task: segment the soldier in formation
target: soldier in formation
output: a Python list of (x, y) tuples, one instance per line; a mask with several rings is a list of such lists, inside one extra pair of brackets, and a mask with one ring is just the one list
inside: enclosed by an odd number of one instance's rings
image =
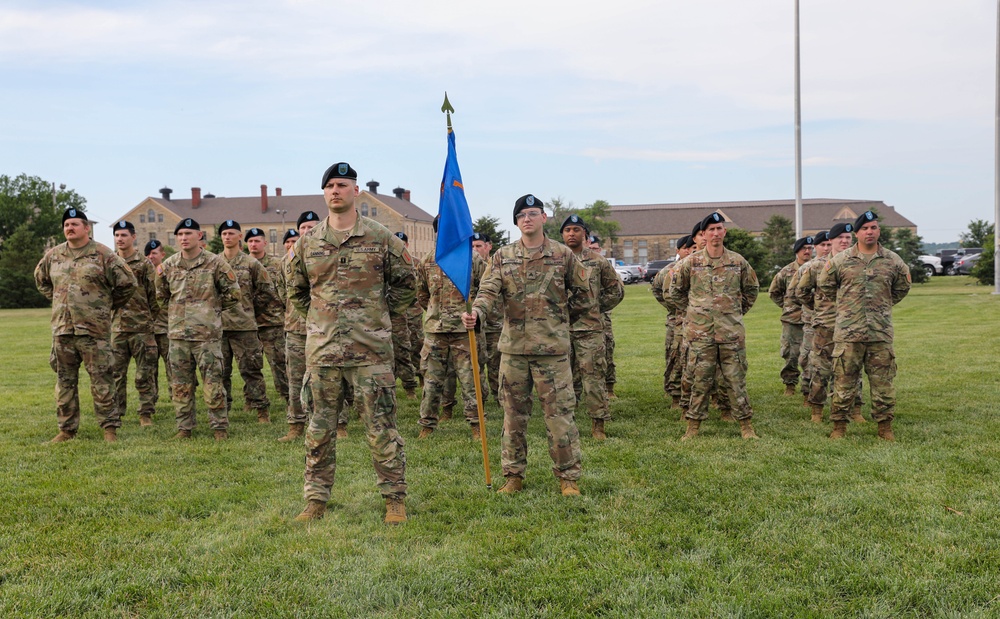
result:
[(790, 284), (801, 267), (812, 258), (814, 240), (811, 235), (796, 240), (793, 246), (794, 260), (782, 268), (774, 277), (769, 288), (769, 297), (782, 310), (780, 318), (782, 329), (780, 345), (780, 353), (785, 363), (779, 374), (785, 386), (784, 396), (791, 396), (795, 394), (799, 383), (800, 371), (799, 364), (800, 352), (803, 342), (803, 315), (802, 307), (794, 293), (794, 286)]
[[(487, 316), (485, 323), (481, 327), (481, 336), (478, 341), (482, 343), (481, 351), (479, 356), (481, 377), (487, 375), (488, 369), (488, 394), (484, 395), (484, 403), (488, 395), (498, 402), (499, 382), (500, 353), (498, 346), (503, 323), (503, 315)], [(473, 234), (472, 242), (474, 251), (485, 261), (489, 260), (492, 253), (492, 241), (488, 234), (477, 233)]]
[(274, 300), (264, 307), (257, 315), (257, 333), (265, 355), (269, 363), (276, 391), (286, 403), (290, 402), (287, 374), (286, 348), (284, 322), (286, 296), (281, 261), (268, 253), (268, 241), (262, 228), (249, 228), (244, 238), (250, 256), (257, 260), (266, 270), (276, 293)]
[[(154, 303), (157, 307), (157, 311), (153, 326), (153, 331), (156, 342), (158, 358), (162, 360), (166, 374), (168, 387), (167, 392), (169, 397), (170, 374), (169, 355), (169, 338), (167, 334), (168, 313), (166, 308), (161, 308), (154, 296)], [(155, 275), (159, 266), (163, 262), (165, 255), (161, 242), (155, 239), (148, 242), (144, 248), (144, 255), (151, 262), (155, 289)], [(153, 372), (154, 384), (154, 402), (160, 398), (158, 362), (157, 367)]]
[(683, 317), (671, 303), (669, 299), (669, 286), (671, 275), (683, 259), (690, 255), (693, 244), (690, 235), (685, 235), (676, 241), (677, 258), (671, 265), (660, 270), (651, 282), (651, 291), (657, 301), (667, 309), (665, 347), (664, 395), (672, 400), (671, 409), (680, 407), (682, 393), (681, 388), (681, 377), (683, 366), (682, 350), (687, 351), (683, 344)]

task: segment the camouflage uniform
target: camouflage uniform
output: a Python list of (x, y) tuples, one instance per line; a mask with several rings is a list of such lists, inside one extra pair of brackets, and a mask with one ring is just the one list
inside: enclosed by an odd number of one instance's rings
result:
[(135, 250), (129, 258), (123, 258), (135, 277), (137, 284), (136, 290), (125, 306), (115, 310), (113, 317), (111, 345), (114, 358), (113, 372), (115, 385), (115, 399), (121, 417), (126, 416), (127, 408), (128, 367), (131, 359), (135, 359), (136, 370), (135, 384), (139, 399), (138, 414), (144, 418), (154, 415), (157, 396), (158, 349), (154, 332), (154, 321), (159, 318), (160, 310), (156, 298), (154, 266), (140, 253)]
[(904, 298), (910, 289), (910, 271), (898, 255), (880, 245), (869, 262), (860, 252), (857, 244), (831, 258), (819, 275), (817, 287), (827, 298), (836, 300), (833, 360), (834, 380), (831, 421), (845, 421), (849, 418), (863, 367), (870, 381), (872, 416), (875, 421), (890, 421), (894, 418), (895, 394), (893, 380), (897, 371), (893, 346), (892, 307)]
[(241, 294), (234, 272), (224, 258), (203, 250), (196, 258), (186, 260), (180, 251), (164, 260), (157, 272), (157, 298), (161, 306), (168, 314), (168, 334), (170, 341), (171, 386), (178, 430), (189, 431), (196, 426), (194, 391), (196, 384), (196, 370), (200, 370), (210, 426), (214, 430), (228, 429), (228, 419), (222, 375), (222, 311), (240, 305)]
[(499, 344), (501, 359), (499, 395), (504, 412), (501, 462), (504, 476), (524, 477), (527, 464), (527, 443), (525, 434), (532, 407), (531, 389), (536, 386), (544, 413), (554, 474), (563, 480), (577, 481), (581, 473), (579, 433), (574, 418), (573, 381), (569, 355), (571, 349), (569, 327), (570, 323), (597, 302), (590, 290), (586, 270), (569, 248), (546, 237), (541, 247), (527, 250), (521, 241), (503, 247), (492, 256), (472, 308), (481, 322), (485, 316), (504, 314), (504, 324)]
[(624, 296), (624, 287), (620, 278), (607, 259), (586, 247), (576, 256), (587, 269), (591, 294), (598, 302), (590, 305), (587, 312), (577, 317), (570, 325), (571, 345), (571, 362), (574, 384), (574, 392), (578, 403), (582, 403), (590, 419), (611, 420), (608, 404), (606, 386), (606, 359), (604, 335), (605, 329), (603, 316), (619, 305)]
[(780, 318), (782, 326), (780, 353), (784, 361), (784, 365), (780, 372), (782, 382), (786, 385), (798, 386), (800, 374), (799, 365), (799, 356), (803, 338), (803, 326), (802, 309), (794, 297), (794, 289), (789, 284), (800, 266), (797, 261), (793, 261), (781, 269), (775, 276), (772, 281), (768, 292), (771, 299), (782, 311)]
[(812, 369), (809, 363), (810, 352), (813, 346), (814, 337), (813, 318), (813, 312), (812, 307), (803, 305), (797, 294), (798, 283), (812, 260), (806, 262), (796, 270), (796, 272), (789, 281), (786, 296), (790, 303), (800, 308), (803, 324), (803, 330), (802, 341), (799, 349), (798, 364), (801, 369), (800, 389), (803, 396), (808, 397), (812, 375)]
[(717, 381), (716, 372), (721, 371), (723, 378), (722, 385), (728, 393), (728, 401), (733, 407), (733, 414), (740, 421), (752, 418), (752, 410), (747, 396), (745, 378), (747, 369), (743, 315), (753, 306), (759, 291), (758, 279), (747, 261), (739, 254), (726, 249), (720, 258), (711, 259), (706, 250), (694, 252), (673, 271), (669, 291), (670, 300), (678, 309), (685, 308), (684, 329), (689, 348), (687, 362), (691, 383), (690, 405), (685, 416), (691, 420), (707, 420), (708, 394), (712, 383)]
[(359, 215), (356, 224), (349, 232), (338, 232), (331, 229), (327, 218), (296, 242), (290, 266), (289, 293), (298, 311), (307, 315), (306, 360), (314, 407), (306, 433), (306, 460), (304, 493), (307, 500), (328, 501), (335, 476), (336, 427), (345, 379), (354, 387), (356, 398), (355, 402), (365, 427), (381, 494), (387, 498), (401, 498), (406, 495), (404, 441), (396, 429), (395, 379), (392, 372), (393, 357), (391, 315), (400, 315), (413, 304), (415, 280), (411, 259), (402, 242), (378, 222)]
[[(426, 362), (419, 425), (431, 428), (437, 427), (441, 400), (447, 370), (452, 367), (461, 384), (465, 418), (470, 425), (479, 425), (475, 386), (470, 348), (469, 335), (460, 318), (466, 307), (466, 301), (456, 287), (436, 263), (434, 255), (430, 254), (416, 266), (416, 302), (424, 311), (424, 342), (421, 357)], [(470, 298), (476, 295), (486, 264), (477, 254), (473, 258)]]
[[(154, 322), (153, 329), (157, 347), (158, 356), (163, 362), (166, 374), (168, 387), (171, 381), (171, 373), (169, 361), (169, 338), (167, 332), (167, 322), (168, 318), (166, 309), (160, 309), (157, 302), (157, 316)], [(157, 361), (157, 369), (154, 373), (154, 387), (156, 396), (154, 399), (159, 400), (159, 372), (158, 367), (159, 363)], [(153, 276), (155, 289), (155, 267)], [(167, 393), (169, 399), (169, 387)]]
[(485, 363), (488, 373), (489, 394), (494, 400), (498, 400), (499, 386), (499, 373), (501, 354), (498, 347), (503, 325), (503, 319), (502, 315), (487, 315), (485, 323), (482, 327), (482, 339), (484, 343), (485, 354), (480, 358), (481, 364)]
[(667, 309), (667, 314), (665, 322), (666, 331), (665, 340), (665, 365), (663, 387), (665, 394), (671, 394), (671, 378), (673, 371), (673, 355), (676, 326), (675, 314), (670, 306), (664, 299), (664, 283), (670, 281), (667, 277), (669, 270), (665, 268), (658, 272), (651, 282), (650, 290), (657, 302)]
[(409, 351), (409, 365), (415, 375), (412, 381), (400, 378), (405, 389), (409, 383), (415, 387), (417, 384), (416, 376), (423, 376), (423, 368), (421, 365), (421, 351), (424, 343), (423, 320), (424, 320), (423, 313), (418, 304), (414, 303), (406, 313), (406, 320), (409, 336), (407, 347)]
[(612, 388), (616, 381), (616, 366), (614, 360), (615, 342), (612, 321), (611, 312), (604, 312), (603, 316), (605, 325), (604, 330), (604, 339), (607, 370), (606, 377), (606, 385)]
[(278, 301), (275, 288), (265, 268), (250, 255), (240, 252), (231, 259), (225, 258), (234, 272), (242, 294), (241, 303), (223, 312), (222, 317), (223, 332), (222, 343), (223, 375), (227, 409), (231, 408), (232, 398), (231, 381), (234, 355), (244, 382), (243, 392), (246, 408), (262, 414), (269, 414), (270, 404), (262, 372), (263, 364), (263, 348), (257, 333), (257, 316), (262, 315)]
[(120, 428), (120, 411), (115, 403), (111, 341), (112, 312), (125, 305), (136, 289), (136, 280), (125, 262), (106, 246), (90, 240), (84, 247), (73, 249), (65, 242), (49, 250), (35, 268), (34, 275), (36, 285), (41, 294), (52, 302), (51, 327), (54, 341), (49, 361), (57, 375), (55, 392), (59, 430), (72, 434), (76, 433), (81, 422), (78, 390), (79, 368), (82, 362), (90, 377), (95, 414), (101, 428)]
[(306, 344), (306, 318), (294, 308), (286, 283), (291, 279), (291, 255), (286, 255), (282, 262), (281, 284), (278, 289), (284, 292), (286, 301), (285, 320), (284, 326), (285, 332), (287, 380), (289, 391), (289, 398), (286, 419), (289, 424), (306, 424), (311, 413), (311, 399), (305, 395), (303, 385), (306, 374), (305, 352)]
[(258, 261), (266, 270), (276, 292), (276, 296), (273, 302), (257, 315), (257, 334), (270, 366), (276, 391), (286, 402), (290, 402), (285, 349), (286, 345), (284, 324), (285, 302), (287, 298), (282, 270), (281, 261), (265, 253)]

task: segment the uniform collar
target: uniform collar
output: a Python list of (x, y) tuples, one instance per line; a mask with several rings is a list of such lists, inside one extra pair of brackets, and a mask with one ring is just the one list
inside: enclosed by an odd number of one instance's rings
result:
[[(515, 255), (521, 258), (529, 257), (536, 250), (534, 249), (529, 250), (524, 245), (520, 238), (515, 245)], [(543, 256), (548, 257), (553, 256), (553, 242), (546, 236), (544, 239), (543, 244), (537, 249), (540, 249)]]

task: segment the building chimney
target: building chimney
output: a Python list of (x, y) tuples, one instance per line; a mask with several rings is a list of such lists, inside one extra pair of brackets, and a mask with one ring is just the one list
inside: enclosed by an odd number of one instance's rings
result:
[(159, 192), (161, 195), (163, 199), (168, 201), (170, 200), (170, 196), (173, 190), (169, 188), (165, 186), (165, 187), (160, 189)]
[(409, 202), (411, 193), (410, 190), (405, 190), (403, 193), (403, 199)]
[(396, 187), (398, 188), (393, 189), (393, 193), (397, 199), (403, 199), (403, 194), (406, 190), (401, 187)]
[(268, 208), (268, 204), (267, 187), (264, 183), (260, 186), (261, 192), (261, 212), (266, 213)]
[(368, 189), (371, 194), (377, 194), (377, 189), (379, 185), (378, 181), (372, 180), (365, 184), (367, 184)]
[(282, 195), (282, 188), (278, 187), (276, 187), (276, 197), (281, 197)]
[(195, 209), (199, 207), (201, 202), (201, 188), (197, 187), (193, 187), (191, 190), (192, 194), (192, 208)]

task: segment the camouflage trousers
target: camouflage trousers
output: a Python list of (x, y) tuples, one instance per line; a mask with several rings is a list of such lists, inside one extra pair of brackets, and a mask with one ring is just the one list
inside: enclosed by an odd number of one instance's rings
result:
[[(814, 330), (813, 340), (809, 356), (810, 374), (809, 390), (807, 401), (812, 405), (823, 406), (826, 402), (831, 386), (833, 375), (833, 356), (834, 344), (832, 340), (834, 331), (823, 326)], [(854, 406), (860, 407), (863, 403), (861, 391), (862, 387), (862, 379), (859, 372)]]
[(536, 356), (512, 355), (504, 353), (501, 358), (500, 381), (500, 401), (504, 411), (501, 458), (503, 475), (524, 477), (527, 466), (527, 447), (526, 432), (533, 405), (532, 392), (536, 388), (544, 415), (550, 456), (553, 462), (553, 472), (557, 478), (577, 481), (581, 474), (581, 454), (579, 432), (575, 423), (571, 365), (568, 356)]
[[(420, 306), (415, 305), (406, 315), (409, 338), (408, 346), (410, 365), (416, 375), (423, 376), (423, 369), (421, 365), (421, 353), (425, 336), (423, 328), (423, 312), (414, 310)], [(413, 387), (417, 385), (416, 378), (414, 378)], [(407, 384), (404, 380), (403, 385), (405, 389)]]
[[(689, 358), (690, 342), (682, 335), (678, 350), (678, 356), (680, 392), (680, 406), (683, 411), (687, 411), (691, 405), (691, 391), (694, 378), (692, 373), (694, 368), (688, 364)], [(721, 369), (717, 365), (714, 380), (710, 386), (708, 394), (713, 397), (718, 408), (723, 413), (733, 411), (730, 403), (728, 390), (724, 387), (725, 377)]]
[[(171, 382), (171, 372), (169, 358), (169, 339), (167, 333), (155, 334), (155, 338), (157, 347), (158, 358), (163, 361), (166, 375), (168, 388), (167, 391), (169, 398), (169, 386)], [(156, 400), (159, 400), (159, 363), (157, 363), (157, 369), (154, 373)]]
[(600, 331), (572, 331), (571, 336), (571, 364), (574, 392), (577, 404), (582, 406), (591, 419), (611, 420), (606, 388), (606, 357), (604, 349), (604, 333)]
[(394, 356), (393, 370), (395, 376), (401, 380), (404, 389), (415, 389), (418, 385), (416, 377), (417, 369), (413, 366), (410, 334), (406, 316), (398, 315), (392, 315), (392, 340)]
[(221, 344), (219, 340), (203, 341), (171, 340), (169, 348), (172, 383), (172, 394), (178, 430), (193, 430), (196, 424), (196, 403), (194, 394), (197, 380), (196, 371), (201, 373), (204, 397), (208, 411), (209, 425), (214, 430), (228, 429), (228, 419), (225, 390), (222, 376), (223, 370)]
[(115, 401), (121, 417), (127, 414), (128, 369), (130, 362), (134, 358), (136, 367), (135, 376), (135, 386), (138, 393), (139, 402), (138, 415), (154, 415), (157, 396), (158, 349), (155, 336), (151, 333), (113, 333), (111, 340), (112, 352), (114, 356), (113, 372), (115, 387)]
[(809, 355), (813, 345), (814, 337), (814, 329), (810, 323), (803, 324), (803, 337), (798, 359), (798, 363), (802, 370), (800, 386), (800, 390), (803, 396), (808, 396), (810, 389), (812, 370), (809, 360)]
[(605, 328), (604, 332), (605, 340), (605, 347), (607, 371), (606, 376), (606, 383), (610, 385), (616, 383), (616, 368), (614, 360), (615, 342), (610, 312), (603, 313)]
[(285, 334), (283, 326), (273, 326), (271, 327), (259, 327), (257, 334), (270, 367), (275, 388), (282, 399), (289, 403), (289, 387), (287, 369)]
[(466, 421), (471, 425), (479, 425), (478, 412), (468, 332), (460, 333), (426, 333), (421, 357), (425, 364), (424, 385), (420, 407), (419, 425), (432, 428), (437, 427), (442, 396), (445, 386), (449, 364), (453, 367), (462, 388), (463, 407)]
[(232, 406), (232, 388), (233, 358), (236, 358), (240, 374), (244, 382), (243, 391), (246, 410), (269, 412), (270, 404), (267, 394), (267, 387), (263, 377), (263, 348), (256, 331), (223, 331), (222, 342), (223, 383), (225, 391), (227, 412)]
[(679, 324), (673, 331), (671, 340), (668, 345), (666, 371), (667, 375), (665, 390), (672, 396), (682, 397), (681, 379), (686, 351), (685, 341), (683, 337), (683, 327)]
[(897, 370), (893, 345), (888, 342), (836, 342), (832, 353), (833, 365), (833, 398), (830, 417), (832, 421), (847, 421), (861, 389), (860, 384), (862, 368), (868, 376), (871, 395), (872, 419), (877, 422), (894, 419), (895, 403), (895, 389), (893, 383)]
[(50, 365), (56, 374), (55, 392), (58, 424), (59, 429), (73, 434), (78, 430), (81, 416), (78, 387), (80, 365), (84, 366), (90, 378), (95, 415), (101, 428), (116, 428), (121, 426), (120, 412), (115, 403), (113, 371), (114, 362), (110, 340), (82, 335), (54, 335), (50, 359)]
[(306, 336), (298, 333), (285, 332), (285, 353), (289, 394), (288, 406), (286, 419), (289, 424), (306, 423), (311, 413), (311, 397), (304, 392), (303, 384), (306, 373), (306, 358), (305, 354)]
[(404, 442), (396, 427), (395, 379), (388, 364), (354, 367), (310, 367), (308, 380), (314, 401), (314, 412), (308, 423), (305, 439), (306, 453), (304, 495), (307, 500), (329, 501), (331, 489), (334, 483), (336, 466), (336, 428), (340, 411), (343, 407), (345, 382), (353, 386), (356, 397), (355, 401), (363, 423), (381, 495), (388, 498), (402, 498), (406, 495)]
[(782, 332), (780, 342), (780, 355), (785, 362), (779, 374), (784, 385), (798, 386), (800, 374), (799, 359), (803, 338), (803, 325), (782, 322)]
[(723, 406), (723, 397), (736, 419), (751, 419), (753, 413), (746, 390), (746, 375), (747, 367), (746, 352), (743, 343), (717, 343), (713, 341), (696, 340), (689, 342), (687, 365), (691, 382), (690, 404), (685, 417), (695, 420), (704, 420), (708, 418), (708, 406), (709, 396), (714, 386), (718, 392), (720, 409), (727, 410)]
[[(498, 399), (499, 385), (499, 375), (501, 354), (498, 348), (501, 332), (499, 331), (487, 331), (483, 333), (483, 338), (485, 350), (485, 361), (488, 371), (488, 376), (489, 394), (496, 400)], [(481, 366), (484, 361), (483, 357), (480, 358)], [(481, 371), (481, 376), (486, 374)], [(486, 398), (484, 395), (484, 402)]]
[(663, 388), (665, 395), (670, 393), (669, 388), (671, 352), (674, 336), (674, 326), (668, 318), (665, 331), (665, 354), (664, 358), (665, 362), (665, 367), (663, 375)]

